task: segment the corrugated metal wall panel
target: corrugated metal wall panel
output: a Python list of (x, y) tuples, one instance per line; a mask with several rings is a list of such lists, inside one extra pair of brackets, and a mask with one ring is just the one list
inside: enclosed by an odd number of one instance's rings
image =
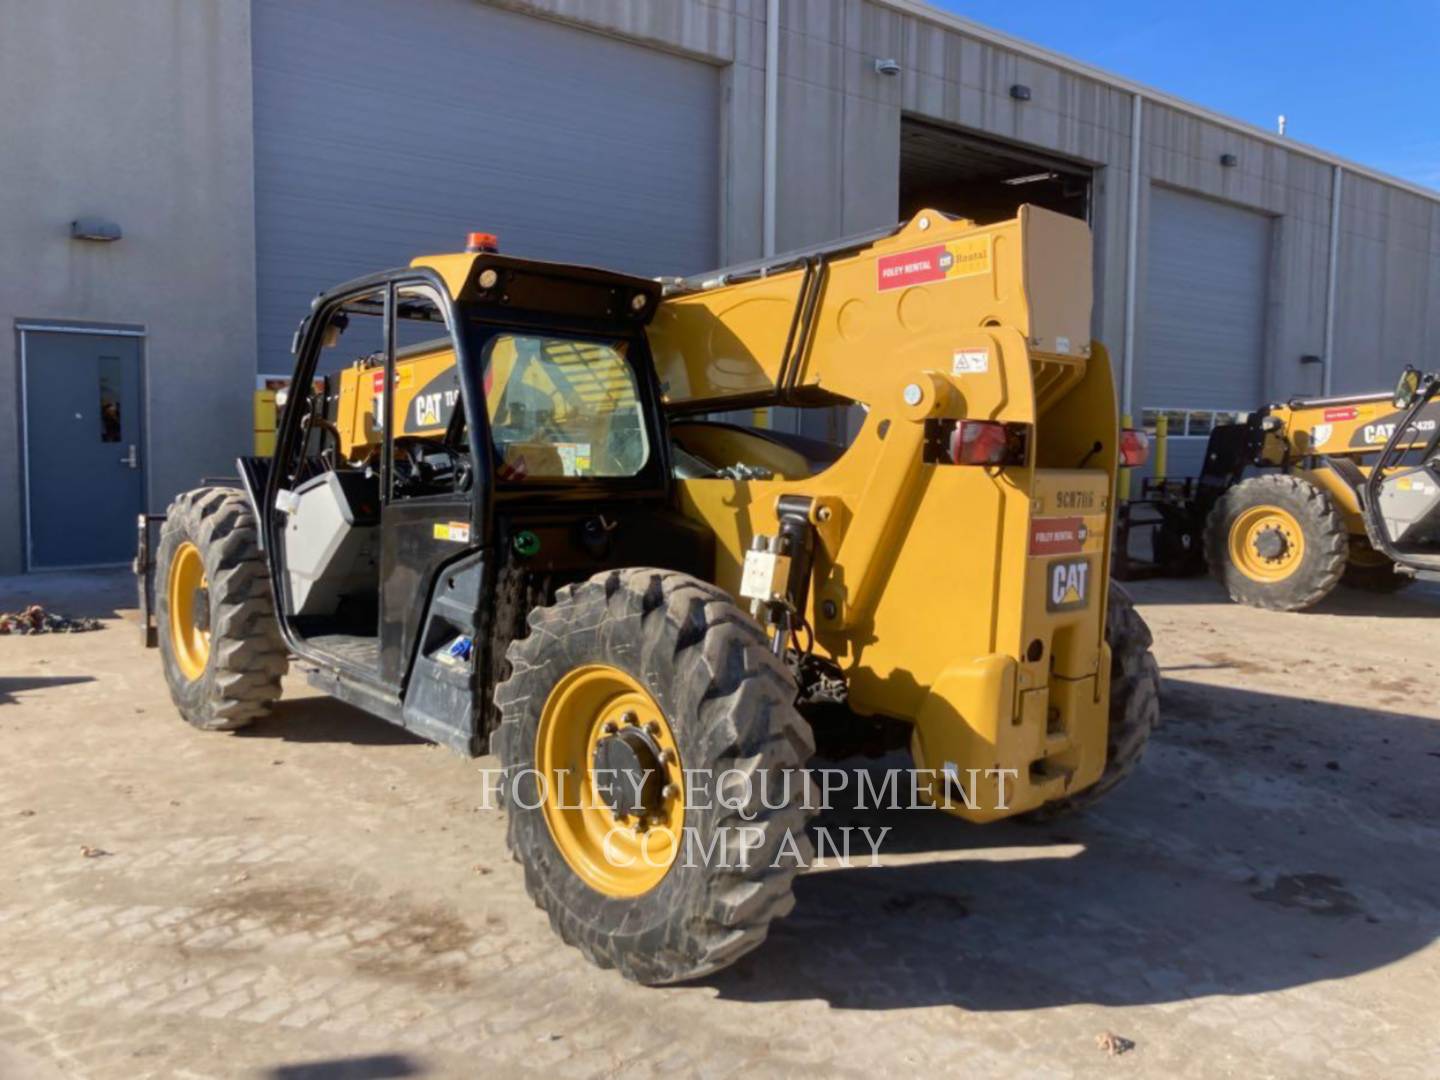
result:
[(1269, 272), (1271, 218), (1258, 213), (1158, 187), (1151, 191), (1143, 307), (1144, 335), (1139, 359), (1140, 405), (1154, 408), (1232, 408), (1257, 406), (1263, 391), (1266, 295)]
[(504, 251), (532, 257), (585, 262), (643, 274), (693, 273), (718, 263), (719, 69), (693, 60), (467, 0), (306, 0), (255, 0), (253, 22), (258, 309), (261, 370), (289, 371), (289, 337), (313, 293), (359, 274), (406, 263), (417, 253), (458, 250), (472, 228), (498, 233)]
[(1263, 404), (1267, 296), (1272, 219), (1266, 215), (1161, 187), (1151, 188), (1143, 305), (1143, 335), (1139, 357), (1137, 406), (1143, 411), (1157, 409), (1180, 411), (1171, 421), (1168, 474), (1172, 476), (1196, 475), (1200, 469), (1208, 434), (1208, 421), (1189, 420), (1201, 433), (1187, 437), (1175, 423), (1189, 410), (1249, 410)]

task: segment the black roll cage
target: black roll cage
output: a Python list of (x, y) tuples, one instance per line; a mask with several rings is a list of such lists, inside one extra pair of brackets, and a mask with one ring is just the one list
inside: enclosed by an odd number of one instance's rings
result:
[[(1404, 414), (1396, 424), (1365, 482), (1361, 507), (1371, 543), (1395, 563), (1415, 569), (1433, 570), (1440, 569), (1440, 556), (1401, 552), (1394, 543), (1379, 508), (1378, 500), (1386, 469), (1401, 462), (1407, 452), (1413, 450), (1413, 444), (1402, 445), (1418, 415), (1440, 390), (1440, 373), (1427, 372), (1422, 374), (1418, 391)], [(1421, 462), (1430, 460), (1440, 446), (1440, 425), (1433, 434), (1418, 457)]]
[[(456, 375), (465, 416), (476, 416), (467, 429), (472, 461), (472, 492), (479, 488), (485, 497), (469, 499), (472, 534), (486, 541), (490, 535), (494, 466), (488, 453), (477, 453), (477, 448), (490, 446), (488, 411), (471, 407), (477, 393), (468, 359), (468, 335), (463, 332), (460, 313), (443, 278), (428, 266), (388, 270), (348, 281), (317, 295), (296, 333), (293, 387), (309, 387), (319, 360), (321, 339), (333, 313), (355, 297), (383, 290), (385, 353), (384, 431), (393, 431), (395, 365), (395, 292), (407, 286), (426, 286), (436, 297), (444, 314), (456, 359)], [(292, 464), (298, 464), (301, 413), (311, 405), (309, 393), (291, 393), (279, 419), (274, 453), (258, 508), (264, 544), (271, 554), (267, 561), (281, 632), (290, 650), (303, 653), (303, 647), (283, 613), (290, 609), (287, 579), (282, 572), (283, 557), (276, 502), (281, 486), (289, 481)], [(390, 501), (392, 437), (381, 441), (381, 475), (380, 496), (382, 505)]]
[[(469, 513), (473, 543), (466, 551), (487, 553), (494, 543), (496, 504), (537, 500), (564, 503), (670, 495), (673, 465), (658, 378), (643, 329), (645, 319), (591, 318), (517, 309), (487, 301), (468, 284), (457, 301), (443, 277), (432, 268), (422, 266), (387, 270), (344, 282), (316, 296), (295, 334), (293, 387), (310, 387), (320, 360), (322, 337), (335, 312), (359, 296), (384, 291), (385, 383), (383, 429), (394, 432), (396, 340), (396, 290), (411, 286), (425, 286), (439, 301), (454, 352), (460, 399), (447, 427), (446, 442), (453, 442), (464, 424), (472, 465)], [(651, 453), (644, 469), (634, 477), (608, 479), (602, 487), (583, 481), (530, 482), (516, 487), (498, 485), (489, 414), (471, 354), (498, 333), (531, 331), (579, 338), (605, 336), (627, 339), (632, 345), (627, 361), (635, 375)], [(257, 507), (282, 636), (292, 652), (307, 652), (284, 613), (291, 610), (276, 500), (303, 454), (301, 422), (311, 394), (291, 392), (278, 421), (274, 452)], [(381, 506), (390, 503), (393, 436), (381, 441)], [(547, 265), (498, 256), (487, 262), (517, 271), (531, 266), (543, 271)], [(637, 279), (632, 283), (651, 294), (651, 311), (660, 291), (657, 284)], [(610, 277), (606, 272), (575, 267), (575, 278)]]

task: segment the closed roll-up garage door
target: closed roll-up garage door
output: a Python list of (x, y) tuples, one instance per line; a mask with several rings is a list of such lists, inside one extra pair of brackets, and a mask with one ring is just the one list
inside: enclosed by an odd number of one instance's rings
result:
[(1262, 404), (1266, 298), (1269, 270), (1271, 219), (1262, 214), (1155, 186), (1151, 192), (1146, 252), (1146, 281), (1135, 401), (1149, 426), (1161, 412), (1170, 417), (1170, 475), (1194, 475), (1199, 466), (1211, 425), (1237, 411), (1247, 411)]
[(718, 198), (718, 69), (698, 62), (469, 0), (255, 0), (253, 22), (258, 313), (262, 370), (289, 371), (289, 337), (315, 292), (361, 274), (407, 263), (416, 254), (460, 250), (470, 230), (494, 231), (506, 252), (529, 257), (584, 262), (648, 275), (689, 273), (715, 266)]

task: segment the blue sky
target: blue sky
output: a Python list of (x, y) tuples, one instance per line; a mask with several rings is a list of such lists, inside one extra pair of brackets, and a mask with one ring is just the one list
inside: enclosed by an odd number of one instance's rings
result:
[(1175, 4), (1121, 0), (1111, 2), (1039, 0), (929, 0), (937, 6), (1162, 91), (1273, 131), (1278, 114), (1286, 114), (1288, 136), (1423, 185), (1440, 188), (1440, 0), (1371, 0), (1367, 3), (1285, 0)]

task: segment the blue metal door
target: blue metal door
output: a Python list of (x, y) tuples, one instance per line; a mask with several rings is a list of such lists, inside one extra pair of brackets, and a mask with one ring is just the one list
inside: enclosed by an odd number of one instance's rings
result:
[(140, 338), (92, 333), (25, 330), (22, 334), (25, 422), (28, 568), (44, 569), (123, 564), (134, 554), (136, 517), (143, 507)]

